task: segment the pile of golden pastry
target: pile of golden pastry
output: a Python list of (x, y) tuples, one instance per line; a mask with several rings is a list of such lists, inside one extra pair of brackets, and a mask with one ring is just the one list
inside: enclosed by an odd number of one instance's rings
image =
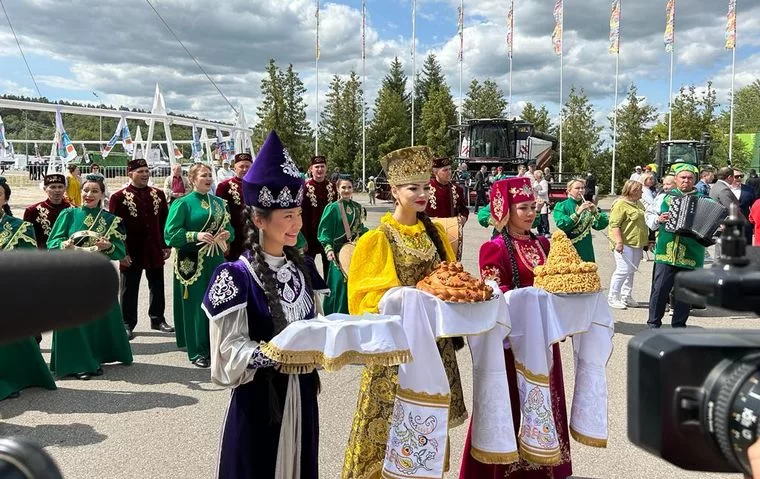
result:
[(600, 291), (601, 285), (596, 264), (591, 262), (582, 262), (580, 257), (573, 245), (564, 232), (560, 231), (555, 231), (552, 236), (551, 248), (545, 264), (534, 267), (534, 286), (548, 291), (552, 293), (588, 293)]
[(444, 261), (426, 277), (417, 283), (416, 288), (429, 293), (444, 301), (461, 303), (485, 301), (491, 299), (493, 292), (490, 286), (486, 285), (482, 280), (465, 271), (461, 263)]

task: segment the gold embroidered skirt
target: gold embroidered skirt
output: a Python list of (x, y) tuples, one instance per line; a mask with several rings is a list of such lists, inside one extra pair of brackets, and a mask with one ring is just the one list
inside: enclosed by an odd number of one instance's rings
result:
[[(356, 411), (345, 455), (342, 479), (372, 479), (379, 478), (382, 470), (398, 381), (398, 367), (373, 366), (364, 368), (362, 375)], [(448, 379), (451, 392), (451, 402), (449, 416), (449, 428), (464, 424), (468, 416), (464, 401), (456, 354), (451, 339), (440, 339), (437, 343)], [(445, 466), (448, 470), (448, 447)]]

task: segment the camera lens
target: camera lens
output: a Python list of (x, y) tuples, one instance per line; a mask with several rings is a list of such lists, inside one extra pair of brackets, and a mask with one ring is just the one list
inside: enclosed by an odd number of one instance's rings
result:
[(704, 424), (715, 440), (724, 456), (737, 470), (743, 471), (746, 475), (752, 476), (746, 450), (755, 442), (758, 435), (758, 417), (760, 413), (760, 370), (758, 366), (760, 362), (755, 355), (738, 361), (724, 360), (715, 367), (705, 381), (705, 390), (707, 399)]
[(53, 460), (40, 446), (29, 440), (21, 438), (5, 438), (0, 440), (0, 479), (62, 479), (61, 473)]

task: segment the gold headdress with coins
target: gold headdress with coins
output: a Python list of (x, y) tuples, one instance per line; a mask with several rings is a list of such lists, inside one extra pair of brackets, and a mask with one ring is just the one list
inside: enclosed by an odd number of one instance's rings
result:
[(422, 146), (416, 146), (399, 149), (387, 154), (380, 160), (382, 168), (386, 173), (387, 178), (390, 185), (402, 185), (412, 183), (428, 182), (431, 178), (433, 159), (432, 151), (428, 147)]

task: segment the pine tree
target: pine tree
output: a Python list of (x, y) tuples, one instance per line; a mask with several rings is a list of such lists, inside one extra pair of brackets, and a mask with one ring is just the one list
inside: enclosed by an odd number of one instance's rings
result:
[(563, 108), (563, 170), (571, 172), (588, 172), (595, 166), (595, 162), (601, 151), (601, 145), (600, 134), (603, 128), (597, 125), (594, 116), (594, 109), (588, 97), (583, 90), (577, 91), (573, 85), (570, 90), (569, 97)]
[(494, 81), (488, 79), (481, 85), (475, 78), (471, 83), (463, 105), (463, 117), (466, 119), (491, 118), (500, 118), (504, 117), (508, 102), (505, 97), (503, 92)]
[[(629, 89), (625, 104), (618, 108), (617, 119), (616, 166), (615, 185), (620, 188), (634, 170), (636, 166), (650, 163), (650, 150), (654, 144), (655, 139), (649, 126), (657, 117), (657, 111), (655, 107), (645, 104), (638, 94), (636, 85), (632, 84)], [(610, 124), (610, 134), (613, 135), (613, 126), (614, 118), (611, 114), (609, 118)]]
[(384, 77), (381, 88), (387, 88), (393, 91), (401, 97), (409, 110), (411, 105), (411, 94), (406, 91), (407, 77), (403, 70), (403, 66), (398, 57), (395, 57), (391, 64), (389, 73)]
[(291, 63), (287, 70), (282, 76), (283, 92), (285, 111), (285, 134), (281, 138), (288, 149), (293, 159), (303, 166), (307, 165), (313, 151), (312, 144), (314, 133), (307, 119), (306, 112), (306, 104), (303, 96), (307, 91)]
[(533, 124), (536, 131), (548, 133), (552, 127), (549, 117), (549, 112), (545, 105), (541, 105), (540, 109), (537, 110), (531, 102), (527, 102), (521, 115), (522, 119)]
[(270, 59), (265, 71), (265, 76), (261, 81), (260, 88), (262, 97), (262, 101), (257, 110), (257, 114), (260, 120), (255, 129), (255, 141), (258, 149), (264, 141), (269, 131), (274, 130), (279, 134), (283, 130), (284, 98), (281, 82), (281, 72), (274, 59)]
[(456, 140), (449, 130), (449, 126), (456, 122), (456, 108), (453, 102), (451, 95), (447, 86), (440, 85), (429, 93), (430, 94), (422, 110), (421, 119), (421, 129), (426, 132), (425, 137), (421, 137), (426, 145), (433, 149), (436, 155), (441, 156), (452, 156), (456, 150)]
[(351, 71), (349, 78), (345, 83), (341, 100), (343, 113), (343, 137), (345, 140), (345, 148), (346, 152), (345, 163), (340, 165), (341, 170), (351, 174), (356, 178), (361, 177), (362, 143), (362, 115), (364, 108), (364, 96), (362, 84), (360, 79), (356, 72)]
[(388, 81), (387, 75), (374, 103), (374, 113), (369, 128), (368, 134), (369, 140), (367, 162), (368, 174), (375, 174), (380, 170), (379, 159), (386, 154), (397, 149), (409, 146), (411, 127), (409, 112), (409, 106), (404, 96), (400, 94), (398, 89), (394, 87), (393, 83)]
[(320, 139), (320, 152), (326, 156), (331, 164), (336, 164), (339, 168), (341, 161), (345, 159), (345, 151), (340, 151), (340, 144), (343, 136), (342, 123), (344, 117), (343, 102), (344, 83), (338, 75), (334, 75), (329, 87), (326, 97), (326, 101), (320, 113), (320, 121), (319, 125)]
[(422, 121), (422, 112), (425, 105), (434, 91), (441, 87), (449, 89), (446, 83), (442, 68), (435, 55), (431, 52), (426, 58), (420, 74), (418, 74), (415, 89), (415, 122), (416, 128), (415, 137), (422, 139), (426, 138), (426, 131)]

